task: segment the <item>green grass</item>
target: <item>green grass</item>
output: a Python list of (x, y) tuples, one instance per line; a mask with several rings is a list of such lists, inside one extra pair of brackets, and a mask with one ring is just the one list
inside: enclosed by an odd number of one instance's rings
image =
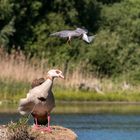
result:
[[(54, 95), (56, 100), (61, 101), (98, 101), (126, 101), (131, 102), (136, 101), (140, 101), (140, 93), (138, 90), (124, 91), (120, 90), (113, 92), (114, 91), (108, 92), (103, 94), (97, 93), (94, 91), (82, 91), (74, 89), (70, 89), (66, 88), (56, 85), (55, 85), (53, 89)], [(0, 100), (6, 100), (14, 102), (18, 102), (20, 98), (22, 98), (26, 97), (26, 95), (29, 89), (30, 89), (30, 85), (29, 83), (19, 82), (7, 80), (3, 81), (1, 79), (0, 84)]]
[(54, 95), (57, 100), (74, 101), (127, 101), (131, 102), (136, 101), (140, 101), (140, 93), (138, 92), (130, 92), (132, 93), (126, 92), (120, 92), (122, 91), (115, 93), (108, 93), (102, 94), (96, 93), (92, 91), (88, 92), (90, 91), (78, 91), (73, 89), (69, 89), (55, 88), (54, 90), (55, 94)]
[(26, 96), (26, 94), (28, 91), (29, 87), (29, 83), (19, 82), (8, 80), (0, 80), (0, 100), (6, 100), (13, 101), (17, 101), (21, 98)]

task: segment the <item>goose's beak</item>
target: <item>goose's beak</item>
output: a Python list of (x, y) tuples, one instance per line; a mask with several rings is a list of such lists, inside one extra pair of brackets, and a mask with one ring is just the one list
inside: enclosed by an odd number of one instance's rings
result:
[(64, 75), (60, 74), (62, 75), (59, 75), (60, 78), (64, 79)]

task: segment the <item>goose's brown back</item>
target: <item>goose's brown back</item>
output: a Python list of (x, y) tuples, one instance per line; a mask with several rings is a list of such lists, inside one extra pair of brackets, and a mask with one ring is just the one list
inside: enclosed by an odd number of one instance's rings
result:
[(45, 82), (45, 78), (40, 78), (38, 79), (34, 79), (31, 84), (31, 88), (33, 88), (40, 85), (44, 82)]

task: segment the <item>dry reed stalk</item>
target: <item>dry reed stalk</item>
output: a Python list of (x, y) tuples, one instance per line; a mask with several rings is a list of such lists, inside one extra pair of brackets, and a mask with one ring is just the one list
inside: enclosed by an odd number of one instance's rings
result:
[(3, 53), (0, 57), (0, 78), (3, 79), (9, 79), (19, 81), (23, 81), (30, 82), (34, 79), (40, 77), (42, 77), (45, 71), (44, 69), (41, 69), (39, 63), (37, 64), (39, 65), (31, 64), (29, 60), (25, 58), (25, 57), (22, 53), (18, 54), (14, 52), (14, 53), (8, 55), (7, 53)]
[[(84, 84), (90, 86), (90, 87), (94, 85), (95, 84), (99, 84), (100, 83), (98, 79), (91, 75), (86, 74), (88, 75), (83, 75), (83, 74), (80, 69), (76, 69), (72, 74), (68, 74), (66, 78), (66, 82), (63, 84), (67, 87), (77, 87), (81, 84)], [(63, 82), (62, 80), (61, 82)]]
[[(46, 61), (42, 59), (43, 60), (39, 61), (38, 60), (34, 58), (31, 60), (27, 58), (23, 55), (22, 51), (18, 50), (18, 51), (13, 50), (11, 54), (8, 54), (2, 50), (0, 50), (0, 78), (3, 79), (9, 79), (19, 81), (30, 82), (34, 79), (36, 78), (45, 77), (48, 70), (44, 68), (44, 65), (46, 65)], [(77, 87), (79, 84), (84, 83), (88, 85), (90, 85), (94, 83), (98, 84), (99, 82), (100, 81), (96, 78), (92, 77), (92, 76), (87, 74), (84, 76), (81, 72), (80, 68), (78, 68), (72, 73), (68, 72), (66, 76), (65, 82), (62, 81), (58, 82), (66, 87)]]
[[(43, 59), (41, 60), (37, 60), (36, 58), (30, 59), (26, 58), (25, 55), (23, 55), (22, 51), (18, 50), (19, 51), (12, 50), (14, 51), (10, 54), (8, 54), (2, 50), (1, 46), (0, 48), (0, 79), (4, 79), (3, 80), (7, 79), (12, 81), (13, 80), (21, 82), (32, 82), (32, 80), (37, 78), (46, 77), (47, 71), (50, 70), (43, 67), (46, 66), (47, 61)], [(120, 88), (121, 89), (123, 85), (123, 82), (118, 84), (112, 82), (112, 80), (107, 79), (101, 80), (91, 75), (86, 72), (81, 72), (81, 68), (79, 65), (75, 71), (71, 73), (68, 71), (65, 77), (65, 82), (62, 80), (59, 81), (59, 85), (63, 85), (65, 87), (73, 88), (77, 88), (82, 84), (92, 89), (93, 88), (99, 88), (106, 92), (111, 91), (116, 91)]]

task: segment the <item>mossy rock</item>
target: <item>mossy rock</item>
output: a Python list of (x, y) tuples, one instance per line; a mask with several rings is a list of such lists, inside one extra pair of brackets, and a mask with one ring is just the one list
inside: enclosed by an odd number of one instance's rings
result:
[(0, 139), (5, 140), (77, 140), (77, 136), (71, 129), (65, 128), (61, 126), (51, 126), (52, 130), (51, 134), (50, 132), (45, 132), (38, 130), (32, 129), (32, 127), (27, 125), (23, 125), (25, 124), (19, 126), (18, 124), (18, 126), (13, 123), (9, 124), (11, 125), (1, 125), (0, 128)]

